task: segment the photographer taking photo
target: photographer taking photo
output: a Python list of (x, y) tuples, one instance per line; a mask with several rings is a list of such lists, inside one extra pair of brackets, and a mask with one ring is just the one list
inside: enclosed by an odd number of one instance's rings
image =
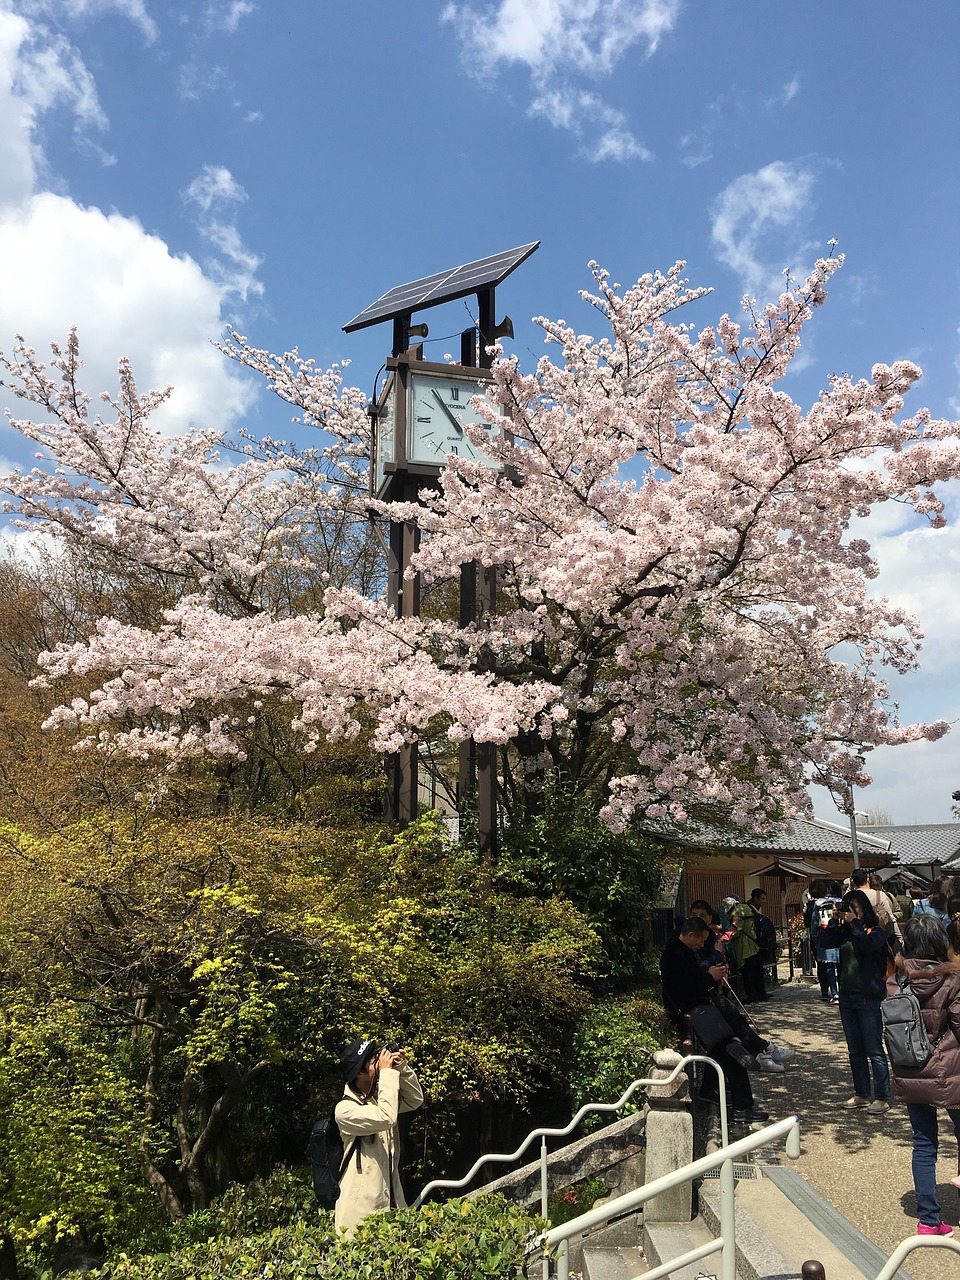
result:
[(370, 1039), (359, 1039), (352, 1042), (341, 1056), (346, 1082), (343, 1096), (335, 1108), (335, 1117), (348, 1155), (340, 1182), (340, 1194), (335, 1207), (335, 1226), (350, 1233), (360, 1220), (372, 1213), (406, 1205), (399, 1174), (400, 1141), (397, 1121), (400, 1113), (414, 1111), (422, 1105), (423, 1093), (416, 1075), (406, 1060), (406, 1051), (397, 1044), (379, 1049)]

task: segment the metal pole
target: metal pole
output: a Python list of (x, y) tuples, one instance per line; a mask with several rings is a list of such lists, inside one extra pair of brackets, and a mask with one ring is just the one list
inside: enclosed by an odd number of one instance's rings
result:
[[(548, 1157), (546, 1135), (541, 1138), (541, 1216), (544, 1221), (548, 1221), (548, 1202), (549, 1198), (548, 1181)], [(548, 1255), (545, 1251), (541, 1264), (542, 1280), (549, 1280), (550, 1274), (550, 1263)]]
[(736, 1222), (735, 1199), (735, 1181), (733, 1161), (728, 1159), (721, 1165), (719, 1177), (720, 1191), (720, 1231), (722, 1239), (721, 1260), (721, 1272), (722, 1280), (736, 1280)]
[(853, 802), (853, 792), (852, 785), (848, 792), (850, 810), (849, 815), (850, 823), (853, 864), (854, 870), (859, 869), (860, 865), (858, 843), (856, 820), (856, 815)]
[(557, 1254), (557, 1274), (558, 1280), (569, 1280), (570, 1273), (569, 1266), (569, 1242), (565, 1239), (559, 1243)]

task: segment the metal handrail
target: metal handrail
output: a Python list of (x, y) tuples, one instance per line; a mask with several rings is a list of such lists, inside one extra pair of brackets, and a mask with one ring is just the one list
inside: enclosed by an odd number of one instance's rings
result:
[(902, 1241), (890, 1256), (877, 1276), (875, 1280), (891, 1280), (896, 1273), (907, 1256), (914, 1250), (921, 1247), (944, 1248), (951, 1250), (960, 1255), (960, 1241), (950, 1237), (922, 1236), (915, 1236)]
[[(799, 1117), (792, 1116), (755, 1132), (654, 1181), (594, 1208), (585, 1214), (543, 1233), (528, 1254), (557, 1248), (557, 1280), (569, 1280), (569, 1240), (626, 1213), (633, 1211), (654, 1197), (684, 1184), (716, 1168), (720, 1167), (720, 1235), (707, 1244), (702, 1245), (644, 1274), (644, 1280), (655, 1280), (720, 1250), (722, 1280), (736, 1280), (735, 1201), (734, 1163), (736, 1159), (782, 1137), (786, 1137), (786, 1155), (794, 1160), (801, 1154)], [(889, 1280), (894, 1272), (885, 1270), (876, 1280)]]
[(534, 1139), (541, 1137), (541, 1214), (546, 1220), (549, 1196), (546, 1139), (566, 1137), (575, 1129), (586, 1115), (597, 1112), (608, 1113), (620, 1110), (640, 1087), (669, 1085), (689, 1063), (701, 1062), (717, 1071), (720, 1104), (721, 1146), (726, 1147), (728, 1140), (728, 1123), (724, 1072), (716, 1061), (703, 1055), (690, 1054), (681, 1058), (668, 1076), (655, 1078), (642, 1078), (633, 1081), (615, 1103), (608, 1104), (592, 1103), (584, 1104), (564, 1129), (546, 1128), (536, 1129), (527, 1136), (517, 1151), (511, 1154), (489, 1154), (479, 1158), (465, 1176), (458, 1180), (440, 1179), (432, 1181), (423, 1188), (414, 1202), (412, 1207), (420, 1207), (430, 1193), (441, 1188), (456, 1190), (467, 1186), (483, 1166), (489, 1163), (512, 1163), (520, 1159)]

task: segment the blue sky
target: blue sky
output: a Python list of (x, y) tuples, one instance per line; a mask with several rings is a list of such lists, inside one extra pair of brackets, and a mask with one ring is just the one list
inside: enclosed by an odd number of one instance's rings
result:
[[(683, 257), (690, 281), (716, 289), (689, 318), (705, 324), (738, 307), (744, 291), (767, 297), (787, 267), (801, 273), (834, 237), (847, 258), (788, 388), (808, 404), (832, 370), (864, 375), (877, 360), (915, 359), (926, 373), (911, 406), (960, 417), (960, 76), (960, 6), (949, 0), (907, 7), (892, 0), (815, 0), (750, 9), (685, 0), (431, 0), (408, 6), (389, 0), (0, 0), (0, 348), (19, 331), (40, 351), (77, 324), (91, 392), (111, 385), (118, 356), (131, 357), (141, 387), (176, 384), (166, 425), (250, 426), (283, 434), (288, 415), (218, 356), (211, 343), (231, 321), (257, 345), (279, 352), (295, 345), (322, 365), (349, 359), (348, 379), (369, 390), (392, 338), (386, 326), (344, 336), (341, 326), (392, 285), (538, 238), (542, 248), (498, 290), (498, 309), (515, 320), (515, 350), (531, 364), (542, 349), (532, 315), (562, 316), (589, 333), (594, 317), (578, 298), (594, 258), (625, 284)], [(960, 718), (960, 539), (955, 526), (934, 534), (884, 510), (867, 527), (881, 564), (880, 588), (911, 606), (928, 633), (924, 672), (896, 689), (904, 718)], [(874, 786), (856, 801), (902, 822), (950, 820), (950, 793), (960, 786), (960, 726), (948, 738), (873, 756)], [(470, 320), (463, 302), (429, 313), (429, 355), (441, 359)], [(16, 435), (2, 426), (0, 454), (9, 463), (24, 459)], [(836, 818), (831, 801), (817, 799), (818, 816)], [(960, 515), (960, 494), (950, 492), (949, 515)]]

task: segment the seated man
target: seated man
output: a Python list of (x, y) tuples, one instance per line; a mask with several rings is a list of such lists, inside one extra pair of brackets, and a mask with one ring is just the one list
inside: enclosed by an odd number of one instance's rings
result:
[(780, 1046), (760, 1036), (747, 1019), (729, 984), (727, 973), (727, 958), (723, 951), (720, 936), (722, 926), (719, 917), (707, 902), (700, 900), (691, 905), (689, 914), (703, 920), (710, 931), (697, 955), (699, 966), (708, 976), (715, 966), (722, 966), (723, 972), (717, 981), (712, 1000), (723, 1013), (735, 1035), (750, 1053), (756, 1056), (757, 1064), (761, 1070), (774, 1073), (784, 1073), (783, 1063), (795, 1056), (795, 1050), (785, 1046)]
[[(661, 956), (660, 971), (668, 1011), (676, 1018), (682, 1030), (682, 1018), (696, 1006), (711, 1003), (716, 986), (725, 974), (725, 966), (715, 965), (704, 973), (696, 956), (712, 932), (703, 920), (695, 916), (685, 921), (676, 937), (668, 942)], [(764, 1122), (770, 1117), (755, 1107), (747, 1068), (757, 1069), (755, 1057), (747, 1052), (742, 1043), (731, 1035), (730, 1039), (716, 1046), (707, 1056), (714, 1057), (724, 1072), (732, 1099), (734, 1120), (738, 1122)], [(709, 1099), (711, 1089), (709, 1084), (700, 1095)]]

